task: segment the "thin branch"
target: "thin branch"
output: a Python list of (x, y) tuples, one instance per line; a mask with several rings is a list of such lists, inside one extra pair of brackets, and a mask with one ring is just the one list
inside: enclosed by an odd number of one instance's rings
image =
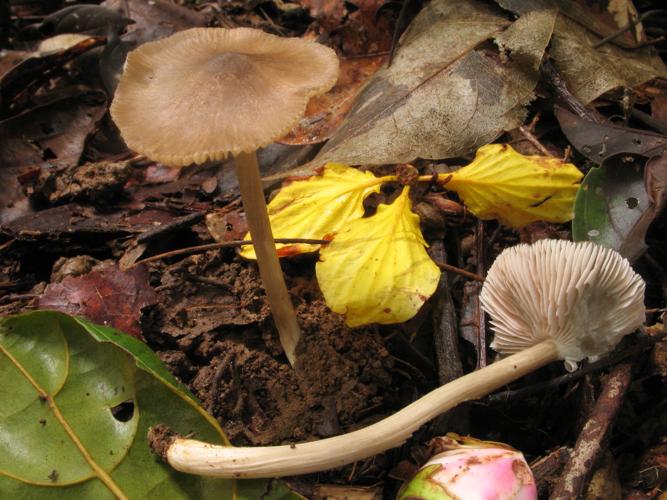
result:
[(463, 276), (476, 281), (484, 282), (484, 278), (476, 273), (473, 273), (449, 264), (436, 261), (434, 261), (439, 268), (445, 271)]
[(592, 373), (602, 370), (650, 348), (656, 343), (667, 337), (667, 332), (663, 332), (658, 335), (642, 338), (635, 344), (626, 349), (613, 353), (602, 359), (587, 365), (576, 371), (559, 376), (547, 381), (512, 390), (504, 391), (490, 395), (482, 402), (491, 403), (500, 403), (519, 398), (523, 398), (536, 394), (545, 394), (548, 390), (556, 388), (561, 385), (576, 381), (586, 375)]
[[(223, 242), (201, 245), (179, 249), (152, 256), (134, 263), (131, 267), (134, 267), (140, 264), (144, 264), (161, 260), (167, 258), (180, 255), (186, 255), (205, 252), (205, 251), (224, 248), (238, 247), (253, 244), (252, 240), (232, 240), (227, 242)], [(316, 244), (324, 245), (330, 243), (329, 240), (297, 238), (276, 238), (273, 243), (282, 244), (296, 244), (300, 243), (317, 245)]]
[[(621, 28), (593, 45), (592, 44), (592, 48), (596, 49), (609, 42), (617, 38), (627, 31), (643, 21), (645, 19), (654, 15), (663, 15), (667, 12), (663, 9), (656, 9), (654, 10), (650, 10), (645, 12), (639, 16), (634, 20), (630, 21), (627, 25)], [(645, 43), (638, 46), (637, 48), (647, 45)]]

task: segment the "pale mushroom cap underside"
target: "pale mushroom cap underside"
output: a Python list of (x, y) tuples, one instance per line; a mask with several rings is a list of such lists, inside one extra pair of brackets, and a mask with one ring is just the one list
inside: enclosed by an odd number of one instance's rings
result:
[(644, 294), (645, 284), (641, 277), (633, 271), (628, 261), (615, 251), (589, 242), (574, 242), (559, 240), (542, 240), (532, 245), (521, 244), (507, 249), (495, 260), (488, 274), (480, 296), (482, 306), (491, 317), (491, 325), (496, 335), (491, 347), (503, 354), (515, 353), (549, 338), (554, 339), (560, 355), (570, 369), (583, 359), (602, 355), (610, 351), (622, 337), (640, 327), (645, 319)]
[(287, 133), (301, 117), (310, 98), (327, 91), (334, 85), (338, 75), (338, 60), (334, 51), (317, 43), (296, 38), (283, 38), (252, 29), (195, 28), (177, 33), (165, 39), (144, 44), (129, 54), (111, 108), (111, 114), (128, 146), (137, 152), (168, 165), (184, 165), (222, 159), (229, 154), (247, 153), (271, 143)]

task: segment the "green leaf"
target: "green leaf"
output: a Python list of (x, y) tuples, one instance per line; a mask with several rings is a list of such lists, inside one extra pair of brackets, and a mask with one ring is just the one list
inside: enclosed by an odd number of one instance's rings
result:
[(644, 235), (648, 227), (644, 215), (650, 205), (644, 182), (644, 174), (643, 159), (638, 156), (624, 154), (611, 157), (604, 161), (601, 167), (591, 169), (584, 179), (576, 196), (572, 226), (573, 241), (591, 241), (614, 249), (632, 261), (645, 251)]
[(100, 326), (56, 312), (37, 311), (0, 319), (0, 498), (175, 498), (259, 498), (256, 492), (268, 493), (269, 498), (298, 498), (281, 483), (262, 481), (234, 481), (203, 478), (179, 473), (169, 468), (150, 452), (146, 438), (149, 427), (163, 422), (178, 432), (212, 442), (225, 443), (226, 439), (216, 421), (199, 406), (193, 396), (166, 369), (152, 351), (138, 340), (107, 327)]

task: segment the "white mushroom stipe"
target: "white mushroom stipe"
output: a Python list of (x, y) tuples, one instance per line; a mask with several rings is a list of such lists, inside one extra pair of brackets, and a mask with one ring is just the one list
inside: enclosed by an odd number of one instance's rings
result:
[(628, 261), (615, 251), (589, 242), (574, 243), (562, 240), (542, 240), (532, 245), (523, 244), (507, 249), (494, 262), (487, 276), (480, 298), (484, 310), (490, 314), (495, 337), (491, 347), (502, 354), (513, 354), (546, 339), (554, 339), (568, 370), (575, 370), (578, 362), (585, 358), (595, 358), (610, 351), (622, 337), (638, 328), (644, 321), (644, 282), (632, 269)]
[(463, 402), (479, 398), (543, 366), (560, 359), (571, 365), (586, 357), (600, 356), (611, 350), (622, 336), (640, 327), (644, 319), (644, 282), (632, 270), (628, 261), (614, 251), (590, 243), (544, 240), (531, 246), (521, 245), (505, 250), (490, 269), (481, 295), (485, 309), (491, 314), (496, 337), (492, 345), (501, 352), (514, 354), (434, 390), (398, 412), (374, 424), (350, 433), (312, 442), (281, 446), (248, 448), (219, 446), (186, 439), (175, 439), (166, 452), (167, 462), (179, 471), (214, 477), (266, 478), (309, 473), (339, 467), (401, 445), (423, 424)]

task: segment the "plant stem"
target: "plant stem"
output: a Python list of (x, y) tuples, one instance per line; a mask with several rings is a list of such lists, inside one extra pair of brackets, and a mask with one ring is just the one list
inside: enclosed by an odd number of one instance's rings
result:
[(421, 426), (433, 418), (463, 402), (479, 398), (539, 368), (559, 359), (556, 344), (551, 340), (546, 340), (530, 348), (457, 379), (432, 391), (400, 411), (372, 425), (347, 434), (312, 442), (270, 447), (225, 447), (177, 437), (166, 453), (169, 464), (179, 471), (207, 476), (233, 478), (265, 478), (303, 474), (339, 467), (374, 455), (401, 445)]
[(239, 183), (242, 201), (249, 229), (255, 250), (260, 274), (280, 340), (282, 346), (289, 362), (293, 367), (295, 362), (295, 349), (301, 335), (293, 305), (290, 300), (277, 254), (272, 233), (262, 186), (256, 153), (240, 153), (235, 158), (236, 172)]

